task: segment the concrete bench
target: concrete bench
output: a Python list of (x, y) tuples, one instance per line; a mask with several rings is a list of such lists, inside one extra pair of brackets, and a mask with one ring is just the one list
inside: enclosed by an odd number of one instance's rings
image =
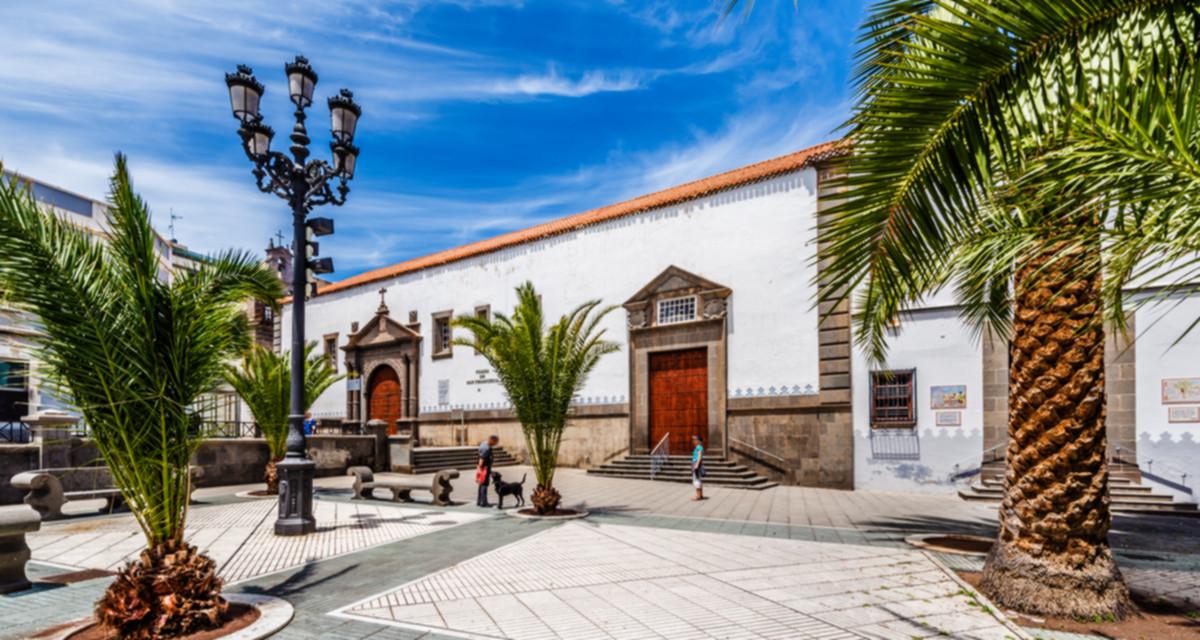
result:
[(106, 467), (43, 469), (19, 473), (11, 478), (12, 487), (28, 492), (23, 501), (38, 512), (44, 521), (63, 518), (62, 507), (66, 502), (93, 499), (105, 499), (106, 505), (101, 512), (110, 512), (123, 504), (120, 490), (114, 486), (111, 474)]
[(362, 465), (348, 468), (347, 475), (354, 476), (354, 500), (372, 498), (374, 489), (383, 489), (391, 492), (393, 500), (411, 502), (411, 491), (427, 491), (431, 493), (433, 504), (439, 506), (451, 505), (452, 480), (459, 477), (458, 470), (442, 470), (435, 473), (431, 479), (407, 478), (398, 478), (376, 479), (371, 469)]
[[(76, 468), (43, 469), (19, 473), (10, 480), (13, 487), (27, 492), (23, 502), (35, 509), (45, 521), (65, 517), (61, 509), (65, 503), (73, 500), (106, 499), (106, 505), (100, 512), (110, 512), (123, 505), (123, 499), (120, 490), (116, 488), (107, 467), (84, 467)], [(190, 485), (189, 502), (195, 503), (193, 496), (199, 480), (205, 475), (203, 467), (189, 464)]]
[(29, 588), (31, 584), (25, 573), (25, 565), (31, 557), (31, 551), (26, 542), (25, 535), (30, 532), (37, 531), (40, 527), (41, 517), (37, 511), (26, 505), (0, 507), (0, 594), (8, 593)]

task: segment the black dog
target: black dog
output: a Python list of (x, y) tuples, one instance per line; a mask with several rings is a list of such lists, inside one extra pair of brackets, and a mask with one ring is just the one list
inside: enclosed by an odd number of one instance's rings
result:
[(520, 482), (504, 482), (501, 478), (501, 474), (497, 472), (493, 472), (494, 487), (499, 499), (497, 506), (498, 509), (503, 509), (504, 496), (511, 495), (516, 497), (518, 507), (522, 507), (526, 504), (523, 494), (523, 485), (527, 476), (524, 476)]

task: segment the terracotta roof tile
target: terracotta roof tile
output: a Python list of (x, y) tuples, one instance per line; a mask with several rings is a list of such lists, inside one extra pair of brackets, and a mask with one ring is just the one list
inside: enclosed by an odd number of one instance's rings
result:
[(675, 204), (803, 168), (842, 153), (841, 141), (829, 141), (806, 149), (628, 200), (457, 247), (369, 271), (319, 288), (318, 296), (369, 284), (399, 275), (445, 264), (568, 232), (607, 221)]

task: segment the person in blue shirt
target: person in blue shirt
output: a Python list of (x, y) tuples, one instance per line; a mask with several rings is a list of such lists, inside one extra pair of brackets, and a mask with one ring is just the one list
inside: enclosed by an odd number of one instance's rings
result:
[(692, 454), (692, 482), (695, 489), (695, 495), (691, 500), (699, 501), (704, 499), (702, 487), (702, 479), (705, 474), (703, 463), (704, 450), (702, 437), (698, 435), (694, 435), (692, 439), (694, 446)]
[(304, 432), (306, 436), (310, 436), (314, 434), (317, 421), (312, 417), (311, 412), (305, 412), (303, 426)]

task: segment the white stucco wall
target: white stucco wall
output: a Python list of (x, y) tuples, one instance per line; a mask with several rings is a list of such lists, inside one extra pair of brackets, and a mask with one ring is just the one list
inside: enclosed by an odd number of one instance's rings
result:
[[(1186, 405), (1166, 405), (1162, 399), (1162, 380), (1176, 378), (1200, 378), (1200, 330), (1193, 330), (1185, 336), (1184, 332), (1200, 315), (1200, 297), (1195, 296), (1186, 299), (1174, 298), (1148, 304), (1137, 311), (1135, 326), (1137, 337), (1136, 349), (1138, 458), (1142, 470), (1188, 486), (1196, 493), (1200, 492), (1200, 423), (1169, 423), (1168, 418), (1169, 407)], [(1152, 485), (1160, 491), (1162, 486)], [(1200, 406), (1199, 401), (1190, 406)], [(1195, 496), (1186, 498), (1195, 501)]]
[[(728, 315), (728, 383), (730, 396), (778, 393), (782, 390), (816, 393), (818, 384), (818, 341), (812, 266), (816, 202), (815, 171), (808, 169), (689, 202), (622, 218), (547, 239), (315, 298), (308, 305), (306, 333), (310, 340), (336, 331), (343, 346), (353, 321), (365, 325), (379, 304), (378, 289), (387, 286), (386, 301), (393, 319), (407, 323), (409, 312), (416, 309), (423, 334), (419, 394), (423, 411), (438, 403), (438, 380), (450, 380), (449, 404), (456, 407), (479, 408), (501, 405), (505, 400), (499, 384), (466, 384), (488, 365), (469, 348), (455, 347), (452, 359), (430, 359), (431, 314), (451, 309), (456, 315), (471, 314), (478, 305), (490, 305), (493, 311), (510, 311), (515, 303), (514, 288), (525, 280), (532, 281), (553, 319), (587, 299), (600, 298), (605, 304), (620, 305), (672, 264), (732, 289)], [(622, 344), (622, 352), (602, 359), (581, 394), (585, 402), (625, 402), (629, 393), (626, 316), (619, 307), (603, 323), (608, 338)], [(345, 382), (333, 386), (313, 406), (319, 416), (344, 414)], [(284, 309), (283, 344), (290, 342), (290, 309)]]
[[(871, 429), (869, 396), (871, 367), (863, 353), (855, 348), (852, 366), (855, 445), (855, 488), (876, 490), (952, 493), (956, 488), (950, 478), (955, 472), (977, 467), (982, 451), (982, 356), (979, 344), (959, 319), (957, 308), (941, 308), (905, 313), (898, 335), (891, 339), (888, 360), (884, 369), (915, 369), (916, 429)], [(931, 386), (966, 385), (966, 407), (961, 412), (961, 426), (935, 426), (935, 411), (931, 407)], [(912, 452), (908, 459), (889, 459), (885, 452)], [(886, 442), (881, 438), (897, 438)]]

